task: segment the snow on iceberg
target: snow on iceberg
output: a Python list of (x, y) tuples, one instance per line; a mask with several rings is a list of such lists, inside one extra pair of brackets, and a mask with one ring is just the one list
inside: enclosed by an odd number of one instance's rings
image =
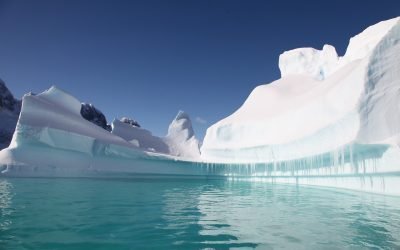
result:
[[(165, 161), (185, 160), (187, 151), (182, 152), (174, 148), (168, 149), (175, 145), (164, 143), (163, 139), (152, 136), (150, 132), (135, 126), (115, 120), (112, 125), (113, 129), (111, 133), (97, 123), (83, 117), (81, 113), (82, 105), (76, 98), (55, 87), (51, 87), (49, 90), (37, 95), (28, 94), (23, 97), (22, 107), (18, 122), (10, 146), (0, 152), (0, 170), (4, 175), (13, 176), (82, 176), (108, 172), (137, 173), (149, 171), (153, 173), (164, 173), (164, 169), (159, 169)], [(176, 138), (187, 138), (187, 132), (182, 128), (183, 137), (179, 136), (179, 129), (175, 133)], [(173, 173), (177, 167), (169, 168), (168, 171)], [(151, 145), (152, 150), (140, 146)], [(185, 140), (171, 141), (184, 144)], [(158, 143), (162, 144), (165, 148), (155, 146)], [(177, 155), (166, 155), (170, 152), (175, 152)], [(155, 162), (148, 162), (150, 158)], [(189, 140), (190, 146), (193, 141)], [(131, 142), (137, 140), (136, 144)]]
[(269, 84), (256, 87), (244, 103), (236, 112), (208, 128), (201, 150), (202, 159), (207, 162), (261, 164), (267, 165), (277, 175), (310, 175), (333, 174), (335, 167), (328, 166), (347, 166), (340, 170), (336, 170), (336, 174), (348, 174), (364, 172), (400, 172), (400, 104), (400, 17), (381, 22), (368, 28), (360, 34), (351, 39), (345, 55), (339, 58), (334, 48), (326, 45), (321, 52), (311, 48), (296, 49), (282, 54), (279, 62), (282, 78)]

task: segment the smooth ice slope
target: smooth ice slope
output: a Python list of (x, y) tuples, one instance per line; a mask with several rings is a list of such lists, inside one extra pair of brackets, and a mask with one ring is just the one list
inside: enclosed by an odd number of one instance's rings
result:
[(327, 46), (321, 51), (310, 48), (298, 49), (283, 53), (280, 58), (280, 65), (282, 78), (272, 83), (255, 88), (242, 106), (233, 114), (211, 126), (207, 131), (201, 150), (203, 159), (212, 162), (240, 162), (244, 163), (289, 161), (334, 152), (350, 144), (377, 144), (386, 143), (398, 150), (400, 123), (400, 69), (400, 32), (399, 17), (372, 26), (350, 40), (349, 46), (344, 57), (338, 58), (333, 47)]

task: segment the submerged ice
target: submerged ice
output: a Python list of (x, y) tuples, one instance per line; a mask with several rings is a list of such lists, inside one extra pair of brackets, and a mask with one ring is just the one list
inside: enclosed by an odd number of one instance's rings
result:
[(91, 104), (83, 104), (71, 95), (55, 87), (37, 95), (28, 94), (23, 97), (21, 113), (9, 147), (0, 152), (0, 169), (3, 175), (42, 176), (81, 176), (125, 174), (160, 174), (218, 176), (265, 178), (274, 177), (274, 181), (341, 187), (400, 195), (399, 187), (400, 159), (400, 18), (394, 18), (371, 26), (350, 40), (345, 56), (340, 57), (333, 46), (327, 44), (320, 50), (312, 48), (300, 48), (285, 52), (279, 58), (281, 78), (271, 83), (256, 87), (237, 111), (209, 127), (202, 143), (196, 139), (189, 115), (180, 111), (170, 125), (166, 136), (159, 137), (142, 127), (133, 118), (114, 119), (110, 125), (103, 114)]

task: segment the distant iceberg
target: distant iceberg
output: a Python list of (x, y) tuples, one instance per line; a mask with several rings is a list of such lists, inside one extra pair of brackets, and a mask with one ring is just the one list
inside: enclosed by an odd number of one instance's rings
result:
[(320, 50), (309, 48), (300, 48), (285, 52), (279, 58), (281, 78), (269, 84), (258, 86), (237, 111), (208, 128), (204, 141), (200, 143), (195, 136), (189, 116), (181, 111), (172, 122), (165, 137), (158, 137), (140, 126), (135, 120), (127, 118), (116, 119), (109, 125), (100, 111), (89, 105), (84, 106), (73, 96), (55, 87), (37, 95), (28, 94), (23, 97), (21, 113), (9, 147), (0, 152), (0, 172), (6, 176), (128, 176), (132, 174), (152, 174), (211, 177), (227, 176), (232, 178), (247, 177), (257, 180), (347, 188), (389, 194), (400, 195), (400, 18), (394, 18), (371, 26), (351, 39), (345, 55), (340, 57), (333, 46), (327, 44)]

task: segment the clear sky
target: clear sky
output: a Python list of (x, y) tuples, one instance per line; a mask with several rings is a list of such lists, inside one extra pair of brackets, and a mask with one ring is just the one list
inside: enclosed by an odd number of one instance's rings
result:
[(360, 1), (341, 0), (337, 1), (266, 1), (204, 0), (200, 1), (150, 0), (136, 1), (42, 0), (10, 1), (0, 0), (0, 76), (17, 98), (30, 91), (37, 93), (55, 85), (71, 93), (83, 102), (90, 102), (104, 112), (110, 122), (115, 117), (127, 116), (138, 120), (141, 125), (157, 135), (164, 135), (170, 122), (179, 110), (187, 111), (192, 118), (196, 133), (202, 138), (207, 127), (230, 114), (240, 106), (255, 86), (272, 81), (279, 78), (278, 57), (283, 51), (301, 47), (312, 47), (320, 49), (327, 43), (335, 46), (340, 55), (344, 54), (349, 38), (376, 22), (400, 15), (400, 0)]

